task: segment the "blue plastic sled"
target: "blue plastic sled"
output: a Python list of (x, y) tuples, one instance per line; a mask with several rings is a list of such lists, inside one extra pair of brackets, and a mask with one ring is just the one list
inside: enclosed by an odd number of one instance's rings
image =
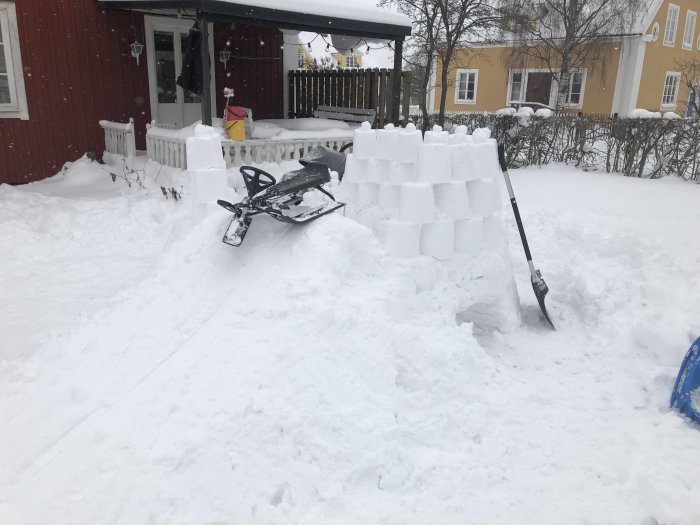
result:
[(700, 424), (700, 337), (691, 346), (682, 363), (678, 377), (675, 384), (671, 398), (670, 405), (689, 417), (696, 422)]

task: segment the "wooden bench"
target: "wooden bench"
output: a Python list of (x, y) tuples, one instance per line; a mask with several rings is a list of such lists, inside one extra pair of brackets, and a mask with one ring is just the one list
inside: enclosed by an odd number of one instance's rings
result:
[(373, 126), (374, 126), (376, 118), (376, 109), (347, 108), (343, 107), (323, 106), (319, 105), (314, 112), (314, 117), (342, 121), (349, 123), (361, 123), (367, 121)]

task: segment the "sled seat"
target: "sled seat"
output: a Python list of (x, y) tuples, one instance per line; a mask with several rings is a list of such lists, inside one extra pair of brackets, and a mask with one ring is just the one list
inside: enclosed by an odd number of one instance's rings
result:
[(281, 195), (299, 192), (317, 187), (330, 182), (330, 174), (327, 167), (319, 164), (309, 163), (301, 169), (290, 172), (284, 175), (283, 179), (269, 189), (267, 195), (277, 194)]

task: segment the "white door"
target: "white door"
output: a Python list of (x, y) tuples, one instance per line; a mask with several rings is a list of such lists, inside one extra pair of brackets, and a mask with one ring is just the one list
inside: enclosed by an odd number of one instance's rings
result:
[[(177, 129), (187, 126), (201, 119), (201, 100), (199, 96), (184, 90), (175, 83), (181, 71), (186, 47), (186, 38), (194, 21), (188, 20), (154, 17), (145, 18), (150, 98), (153, 118), (158, 124)], [(215, 95), (214, 68), (212, 59), (211, 80), (212, 108), (215, 108)], [(210, 23), (210, 51), (213, 47), (213, 29)]]

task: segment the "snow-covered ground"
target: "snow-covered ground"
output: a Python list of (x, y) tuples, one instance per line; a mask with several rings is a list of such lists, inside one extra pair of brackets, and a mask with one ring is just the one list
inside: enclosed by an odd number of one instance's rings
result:
[(558, 168), (520, 170), (511, 174), (536, 261), (552, 291), (547, 303), (560, 331), (551, 333), (540, 321), (515, 227), (509, 217), (510, 249), (523, 305), (523, 327), (506, 334), (455, 321), (461, 305), (454, 280), (464, 273), (452, 262), (390, 259), (368, 230), (337, 213), (299, 229), (260, 218), (239, 250), (219, 242), (229, 214), (222, 210), (193, 226), (185, 203), (166, 199), (156, 190), (129, 189), (93, 165), (78, 163), (67, 175), (24, 187), (0, 189), (0, 524), (394, 524), (700, 524), (700, 429), (666, 408), (681, 358), (700, 330), (700, 186), (671, 179), (650, 181)]

